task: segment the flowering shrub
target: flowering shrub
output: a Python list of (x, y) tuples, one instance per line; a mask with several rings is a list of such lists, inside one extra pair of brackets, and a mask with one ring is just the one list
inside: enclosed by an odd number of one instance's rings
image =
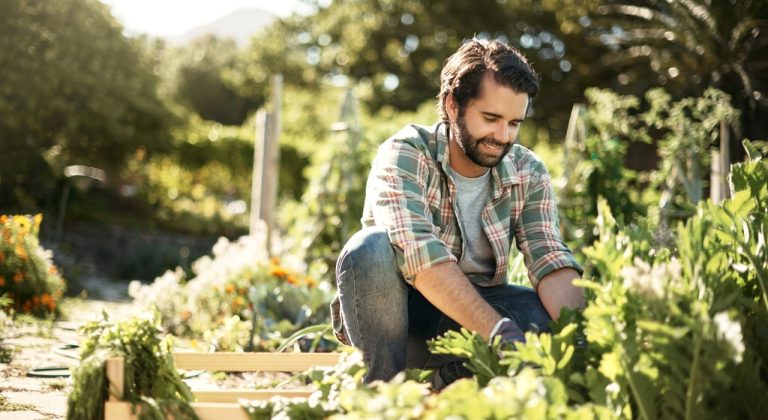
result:
[(34, 216), (15, 215), (11, 216), (5, 215), (0, 215), (0, 296), (5, 294), (14, 302), (10, 306), (14, 311), (41, 316), (58, 313), (58, 304), (64, 292), (65, 284), (56, 267), (52, 262), (52, 253), (40, 246), (37, 237), (42, 216), (39, 214)]
[(236, 351), (246, 349), (273, 350), (289, 335), (305, 326), (329, 323), (328, 307), (332, 292), (330, 285), (303, 274), (297, 269), (290, 269), (277, 258), (269, 258), (263, 248), (263, 242), (253, 236), (244, 236), (233, 243), (222, 237), (213, 248), (213, 257), (204, 256), (193, 263), (194, 277), (187, 280), (183, 270), (168, 271), (148, 286), (132, 281), (128, 293), (142, 306), (156, 306), (161, 315), (163, 327), (173, 334), (200, 340), (218, 350)]

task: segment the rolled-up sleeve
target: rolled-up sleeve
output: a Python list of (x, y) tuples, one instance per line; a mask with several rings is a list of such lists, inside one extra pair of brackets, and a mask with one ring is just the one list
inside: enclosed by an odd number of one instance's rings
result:
[(549, 174), (541, 162), (534, 162), (532, 166), (523, 210), (517, 222), (516, 231), (516, 238), (518, 247), (523, 254), (525, 264), (528, 269), (529, 278), (534, 288), (537, 288), (539, 282), (550, 273), (563, 268), (572, 268), (582, 274), (583, 270), (561, 237), (558, 216), (557, 202)]
[(430, 210), (427, 203), (428, 163), (424, 153), (408, 142), (399, 140), (389, 140), (381, 146), (373, 163), (366, 190), (366, 206), (370, 211), (375, 225), (386, 228), (397, 257), (399, 267), (406, 281), (412, 285), (416, 274), (437, 264), (448, 261), (457, 261), (455, 257), (437, 235), (437, 229), (431, 218)]

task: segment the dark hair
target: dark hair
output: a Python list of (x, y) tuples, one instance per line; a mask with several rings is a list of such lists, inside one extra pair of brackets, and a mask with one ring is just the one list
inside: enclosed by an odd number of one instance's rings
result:
[(448, 121), (446, 106), (447, 96), (451, 95), (461, 111), (470, 101), (478, 96), (481, 83), (486, 72), (491, 71), (495, 81), (519, 93), (527, 93), (531, 100), (539, 91), (539, 77), (522, 54), (517, 50), (499, 41), (488, 41), (475, 38), (465, 43), (452, 55), (448, 58), (441, 72), (441, 86), (438, 98), (438, 111), (443, 121)]

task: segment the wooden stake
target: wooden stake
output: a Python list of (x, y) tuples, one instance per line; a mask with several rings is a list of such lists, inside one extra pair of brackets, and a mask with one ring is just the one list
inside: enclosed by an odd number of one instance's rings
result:
[(121, 401), (124, 394), (124, 359), (121, 357), (111, 357), (106, 359), (105, 366), (106, 376), (108, 383), (109, 397), (109, 401)]

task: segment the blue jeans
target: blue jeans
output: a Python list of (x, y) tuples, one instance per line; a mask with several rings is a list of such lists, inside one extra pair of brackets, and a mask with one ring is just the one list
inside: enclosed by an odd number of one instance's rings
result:
[[(345, 335), (353, 345), (362, 351), (368, 370), (365, 381), (388, 380), (406, 368), (432, 369), (456, 362), (456, 358), (431, 354), (427, 349), (426, 340), (439, 336), (449, 330), (459, 330), (460, 326), (437, 309), (416, 290), (405, 281), (398, 267), (394, 250), (385, 230), (373, 227), (358, 231), (346, 244), (337, 262), (336, 273), (341, 313)], [(551, 320), (536, 293), (530, 288), (505, 284), (491, 287), (475, 287), (483, 298), (503, 316), (513, 319), (525, 330), (547, 331)]]

